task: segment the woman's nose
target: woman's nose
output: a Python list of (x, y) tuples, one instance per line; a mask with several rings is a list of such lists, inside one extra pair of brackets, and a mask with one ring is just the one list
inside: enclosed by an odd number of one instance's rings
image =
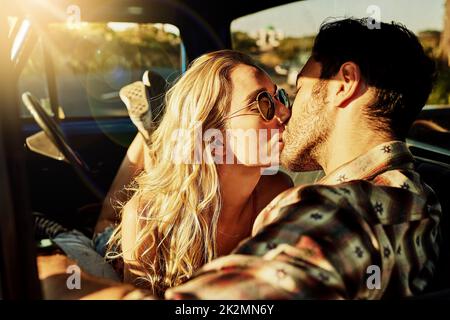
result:
[(277, 107), (275, 111), (275, 116), (281, 125), (286, 124), (289, 119), (291, 115), (291, 112), (289, 108), (283, 104), (281, 102), (277, 101)]

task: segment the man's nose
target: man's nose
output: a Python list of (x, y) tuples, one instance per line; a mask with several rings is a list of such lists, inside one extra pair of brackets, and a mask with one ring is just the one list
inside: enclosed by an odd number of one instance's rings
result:
[(275, 113), (275, 115), (280, 123), (280, 125), (285, 124), (287, 123), (291, 115), (291, 113), (290, 109), (283, 104), (281, 102), (277, 101), (277, 107)]

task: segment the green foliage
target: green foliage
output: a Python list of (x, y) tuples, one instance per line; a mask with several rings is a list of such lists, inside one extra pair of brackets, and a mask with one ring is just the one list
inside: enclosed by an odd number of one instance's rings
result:
[(279, 45), (271, 50), (260, 51), (260, 49), (257, 45), (255, 39), (245, 32), (238, 31), (232, 33), (232, 40), (233, 48), (248, 54), (252, 56), (257, 61), (273, 76), (275, 76), (273, 69), (276, 65), (288, 63), (286, 64), (302, 65), (305, 56), (308, 56), (312, 48), (315, 36), (297, 37), (289, 37), (281, 39)]
[(288, 61), (297, 60), (300, 54), (306, 52), (311, 52), (313, 45), (315, 36), (310, 36), (306, 37), (297, 38), (289, 37), (281, 40), (280, 45), (276, 50), (277, 53), (282, 60)]
[(49, 47), (55, 65), (68, 67), (71, 72), (79, 74), (106, 71), (116, 67), (122, 67), (126, 69), (136, 69), (142, 67), (148, 68), (153, 66), (179, 68), (180, 61), (180, 39), (174, 35), (163, 31), (151, 25), (140, 25), (121, 31), (112, 30), (106, 23), (90, 23), (75, 29), (69, 29), (63, 23), (50, 26), (45, 42)]
[(437, 77), (435, 85), (432, 92), (429, 97), (427, 104), (450, 104), (450, 70), (448, 67), (444, 67), (440, 66), (442, 67), (438, 67)]
[(257, 45), (256, 44), (256, 40), (249, 36), (247, 33), (238, 31), (232, 33), (232, 45), (234, 49), (241, 51), (248, 54), (255, 53), (257, 53), (258, 49)]
[(450, 70), (447, 62), (442, 59), (440, 50), (439, 46), (441, 38), (441, 32), (434, 30), (427, 30), (419, 33), (418, 37), (423, 47), (425, 52), (428, 56), (434, 60), (437, 68), (437, 75), (435, 84), (433, 89), (428, 99), (427, 104), (433, 105), (440, 104), (450, 104)]

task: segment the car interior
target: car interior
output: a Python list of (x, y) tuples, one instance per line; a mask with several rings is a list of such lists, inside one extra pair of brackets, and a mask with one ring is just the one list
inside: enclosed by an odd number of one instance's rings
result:
[[(331, 15), (367, 15), (365, 8), (374, 1), (364, 1), (365, 5), (350, 1), (345, 10), (330, 7), (325, 0), (309, 1), (211, 1), (189, 0), (110, 0), (88, 1), (47, 0), (43, 1), (24, 1), (19, 5), (8, 7), (9, 30), (7, 34), (12, 44), (10, 55), (13, 66), (10, 72), (17, 89), (13, 97), (20, 114), (17, 139), (22, 147), (24, 183), (9, 188), (14, 202), (27, 201), (30, 211), (42, 213), (67, 227), (77, 229), (91, 237), (106, 193), (125, 155), (128, 146), (137, 133), (119, 96), (120, 89), (130, 83), (141, 80), (145, 70), (151, 84), (163, 79), (149, 95), (157, 99), (184, 72), (192, 60), (204, 53), (225, 48), (237, 49), (249, 54), (261, 64), (279, 86), (287, 89), (292, 99), (294, 90), (291, 78), (300, 70), (308, 55), (314, 35), (312, 31), (299, 32), (307, 24), (315, 31), (324, 19)], [(450, 67), (442, 66), (444, 76), (411, 130), (407, 143), (416, 159), (416, 168), (425, 181), (436, 193), (442, 207), (442, 243), (441, 256), (435, 280), (425, 293), (413, 299), (450, 297), (450, 221), (450, 76)], [(445, 10), (441, 8), (441, 23), (433, 29), (432, 18), (425, 16), (431, 23), (418, 26), (417, 31), (432, 56), (437, 49), (444, 22)], [(286, 171), (293, 178), (296, 185), (315, 182), (323, 174), (319, 171), (296, 173)], [(285, 19), (292, 19), (294, 27), (283, 29), (276, 25), (288, 11), (299, 12), (299, 24), (292, 14)], [(408, 26), (408, 13), (395, 8), (394, 2), (392, 11), (399, 15), (387, 18), (403, 22)], [(20, 252), (33, 256), (36, 245), (35, 239), (23, 238), (30, 244)], [(160, 102), (152, 102), (153, 114), (160, 114)], [(3, 280), (14, 267), (1, 269)], [(7, 265), (6, 256), (1, 254), (1, 265)], [(409, 6), (419, 6), (419, 0), (410, 2)], [(29, 284), (23, 284), (24, 290), (33, 290)], [(2, 222), (4, 233), (8, 225)], [(12, 234), (14, 239), (24, 236)]]

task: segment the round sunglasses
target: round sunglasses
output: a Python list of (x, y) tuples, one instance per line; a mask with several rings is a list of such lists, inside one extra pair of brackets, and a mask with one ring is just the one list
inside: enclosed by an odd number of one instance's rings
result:
[(245, 115), (253, 115), (253, 113), (243, 114), (237, 114), (238, 112), (243, 110), (256, 103), (260, 115), (265, 121), (269, 121), (273, 119), (275, 115), (275, 110), (276, 106), (275, 103), (274, 98), (281, 102), (284, 106), (290, 109), (290, 104), (289, 100), (288, 95), (284, 89), (278, 89), (273, 97), (268, 91), (263, 91), (258, 94), (255, 101), (249, 104), (244, 107), (237, 110), (228, 116), (226, 118), (231, 118), (236, 116)]

